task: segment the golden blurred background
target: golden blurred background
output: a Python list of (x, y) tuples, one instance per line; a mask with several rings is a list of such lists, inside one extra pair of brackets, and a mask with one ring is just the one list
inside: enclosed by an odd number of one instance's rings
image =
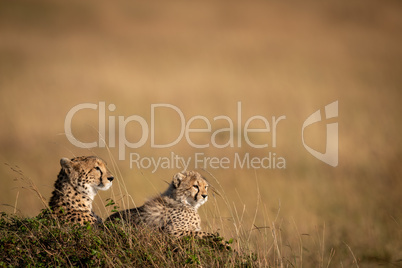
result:
[[(269, 250), (270, 236), (259, 242), (260, 233), (269, 234), (273, 221), (280, 230), (283, 256), (293, 256), (295, 246), (303, 242), (305, 258), (299, 261), (317, 267), (329, 260), (331, 249), (335, 250), (333, 264), (351, 265), (354, 260), (352, 252), (360, 263), (401, 265), (402, 253), (402, 151), (401, 125), (402, 105), (402, 5), (400, 1), (244, 1), (159, 1), (145, 2), (123, 1), (6, 1), (0, 0), (0, 149), (0, 173), (1, 179), (0, 210), (31, 217), (37, 215), (44, 206), (34, 192), (29, 190), (24, 180), (31, 179), (45, 198), (49, 198), (60, 167), (59, 158), (95, 154), (105, 159), (117, 179), (111, 191), (99, 193), (95, 200), (95, 211), (104, 218), (110, 213), (110, 207), (105, 208), (106, 198), (112, 198), (122, 207), (140, 205), (148, 198), (164, 190), (166, 183), (179, 169), (146, 169), (130, 168), (129, 153), (151, 157), (170, 156), (171, 152), (187, 158), (203, 152), (205, 156), (232, 158), (236, 154), (262, 158), (270, 152), (286, 160), (286, 169), (214, 168), (198, 169), (222, 195), (211, 195), (209, 202), (200, 209), (204, 228), (240, 240), (249, 234), (251, 247), (258, 251)], [(241, 146), (217, 148), (210, 143), (211, 133), (192, 133), (191, 138), (199, 144), (211, 144), (208, 148), (200, 149), (192, 147), (184, 137), (176, 145), (163, 149), (151, 147), (150, 138), (139, 149), (126, 148), (126, 160), (119, 160), (119, 147), (82, 149), (75, 146), (66, 138), (64, 126), (67, 113), (77, 104), (115, 104), (115, 111), (106, 110), (106, 130), (109, 126), (109, 117), (115, 118), (117, 130), (120, 116), (140, 115), (150, 126), (151, 104), (172, 104), (181, 110), (187, 123), (193, 116), (204, 116), (211, 122), (212, 132), (229, 126), (224, 120), (213, 120), (215, 116), (225, 115), (232, 119), (237, 131), (238, 102), (241, 102), (242, 129), (248, 118), (257, 115), (267, 118), (286, 116), (278, 125), (276, 132), (276, 147), (272, 146), (273, 132), (249, 134), (255, 144), (268, 143), (268, 148), (256, 149), (246, 144), (243, 133), (234, 133), (234, 140), (241, 138)], [(302, 146), (301, 131), (304, 120), (315, 111), (334, 101), (339, 102), (339, 117), (331, 120), (339, 123), (339, 165), (333, 168), (315, 158)], [(98, 110), (87, 109), (77, 112), (73, 119), (72, 130), (76, 138), (84, 142), (99, 141)], [(167, 143), (179, 135), (181, 127), (173, 110), (164, 109), (157, 114), (155, 137), (157, 141)], [(305, 129), (306, 144), (319, 151), (325, 151), (325, 121)], [(141, 139), (140, 124), (134, 122), (127, 124), (125, 135), (131, 143)], [(225, 144), (231, 136), (222, 133), (216, 137), (219, 144)], [(255, 120), (249, 127), (262, 128), (262, 121)], [(206, 128), (199, 119), (192, 128)], [(116, 146), (120, 142), (116, 129)]]

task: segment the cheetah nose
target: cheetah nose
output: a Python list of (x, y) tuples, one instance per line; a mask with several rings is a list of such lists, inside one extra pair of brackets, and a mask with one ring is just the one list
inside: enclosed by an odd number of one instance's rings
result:
[(202, 194), (202, 197), (205, 199), (207, 196), (208, 195)]
[(107, 178), (110, 182), (114, 180), (114, 177), (107, 177)]

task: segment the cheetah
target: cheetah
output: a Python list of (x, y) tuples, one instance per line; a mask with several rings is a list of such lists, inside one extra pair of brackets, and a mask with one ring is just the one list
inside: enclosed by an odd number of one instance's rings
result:
[(102, 223), (102, 219), (92, 211), (92, 202), (98, 190), (107, 190), (112, 186), (112, 182), (114, 178), (107, 169), (104, 161), (96, 156), (83, 156), (71, 159), (63, 158), (60, 161), (61, 169), (54, 185), (55, 189), (52, 194), (49, 204), (52, 213), (60, 219), (82, 225), (88, 223), (92, 225)]
[(144, 205), (140, 207), (118, 212), (109, 216), (108, 220), (119, 218), (136, 226), (144, 224), (152, 228), (160, 230), (177, 237), (190, 236), (198, 238), (211, 237), (215, 235), (201, 231), (201, 220), (197, 211), (199, 207), (207, 201), (208, 197), (207, 191), (209, 186), (207, 181), (198, 172), (192, 171), (175, 174), (171, 183), (166, 191), (159, 196), (148, 201)]

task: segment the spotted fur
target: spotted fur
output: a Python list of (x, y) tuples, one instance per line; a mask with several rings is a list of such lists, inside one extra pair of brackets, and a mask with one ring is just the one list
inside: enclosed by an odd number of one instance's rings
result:
[(61, 168), (54, 186), (55, 188), (50, 199), (49, 206), (54, 214), (60, 219), (74, 223), (78, 223), (82, 225), (86, 223), (93, 224), (102, 222), (101, 218), (96, 215), (92, 209), (92, 202), (98, 190), (107, 190), (112, 186), (112, 182), (114, 178), (107, 169), (104, 161), (98, 157), (92, 156), (83, 156), (71, 159), (63, 158), (60, 161)]
[(143, 206), (136, 208), (114, 213), (107, 219), (111, 220), (119, 218), (134, 225), (144, 224), (152, 228), (161, 230), (178, 237), (187, 236), (201, 237), (212, 236), (214, 235), (201, 231), (201, 220), (197, 210), (203, 204), (208, 200), (208, 183), (198, 172), (190, 171), (189, 172), (177, 173), (166, 191), (158, 197), (146, 202)]

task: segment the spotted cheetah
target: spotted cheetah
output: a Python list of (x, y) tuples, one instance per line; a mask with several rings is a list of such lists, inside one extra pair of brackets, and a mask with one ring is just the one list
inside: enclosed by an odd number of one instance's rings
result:
[(193, 171), (178, 173), (174, 176), (172, 181), (167, 190), (159, 196), (151, 200), (146, 202), (143, 206), (136, 208), (114, 213), (107, 220), (111, 220), (119, 218), (134, 225), (144, 224), (152, 228), (161, 230), (177, 237), (187, 236), (191, 236), (199, 238), (215, 236), (211, 234), (201, 231), (201, 220), (197, 211), (199, 207), (207, 201), (208, 197), (207, 191), (209, 186), (206, 180), (197, 172)]
[(107, 169), (104, 161), (97, 157), (93, 156), (83, 156), (71, 159), (63, 158), (60, 161), (61, 169), (58, 175), (58, 178), (54, 185), (55, 189), (50, 200), (49, 205), (52, 211), (59, 219), (83, 225), (86, 223), (93, 224), (102, 222), (101, 218), (96, 215), (92, 210), (92, 202), (98, 190), (107, 190), (112, 186), (112, 182), (114, 178)]

